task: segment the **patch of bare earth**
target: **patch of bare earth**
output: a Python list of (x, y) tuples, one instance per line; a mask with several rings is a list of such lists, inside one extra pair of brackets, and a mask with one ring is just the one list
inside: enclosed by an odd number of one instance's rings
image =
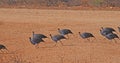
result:
[[(114, 41), (110, 41), (106, 39), (105, 39), (100, 35), (99, 31), (100, 27), (112, 27), (116, 29), (120, 36), (120, 34), (117, 28), (120, 24), (120, 11), (95, 11), (67, 10), (48, 10), (30, 9), (0, 9), (0, 44), (4, 44), (9, 50), (8, 54), (1, 52), (0, 53), (0, 63), (18, 63), (16, 62), (23, 63), (120, 63), (120, 40), (117, 40), (117, 45)], [(74, 34), (69, 36), (71, 37), (67, 40), (62, 40), (63, 44), (66, 45), (75, 45), (73, 46), (60, 46), (62, 45), (58, 42), (56, 47), (50, 48), (56, 43), (51, 40), (49, 34), (58, 34), (57, 28), (67, 28), (72, 30)], [(30, 43), (29, 38), (31, 35), (32, 37), (32, 31), (35, 31), (35, 33), (42, 33), (49, 37), (50, 38), (45, 39), (44, 38), (45, 42), (44, 43), (40, 43), (38, 49), (34, 48), (36, 47)], [(82, 32), (90, 32), (94, 34), (97, 39), (96, 40), (92, 39), (91, 40), (90, 42), (79, 37), (78, 33), (79, 31)]]

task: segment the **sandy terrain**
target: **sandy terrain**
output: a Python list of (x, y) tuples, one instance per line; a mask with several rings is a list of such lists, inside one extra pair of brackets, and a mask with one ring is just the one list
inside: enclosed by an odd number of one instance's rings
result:
[[(0, 44), (4, 44), (9, 50), (11, 52), (7, 53), (9, 54), (0, 52), (0, 63), (46, 63), (120, 63), (120, 40), (118, 40), (116, 39), (118, 43), (117, 44), (113, 41), (108, 41), (110, 40), (105, 39), (100, 35), (99, 31), (100, 27), (112, 27), (116, 29), (120, 36), (120, 34), (117, 28), (120, 24), (120, 11), (87, 11), (81, 10), (83, 11), (77, 10), (48, 10), (28, 9), (0, 9)], [(49, 34), (58, 34), (57, 29), (58, 28), (62, 28), (60, 29), (66, 28), (71, 29), (74, 34), (72, 35), (68, 35), (71, 37), (67, 40), (63, 40), (61, 41), (65, 44), (63, 45), (75, 45), (73, 46), (60, 46), (62, 45), (58, 42), (56, 47), (54, 47), (50, 48), (56, 43), (51, 40)], [(35, 33), (42, 33), (49, 37), (49, 38), (45, 39), (44, 38), (45, 42), (39, 44), (39, 48), (36, 49), (34, 45), (31, 44), (28, 38), (31, 36), (32, 36), (32, 31), (35, 31)], [(82, 32), (90, 32), (94, 34), (97, 39), (95, 40), (91, 38), (91, 40), (90, 42), (79, 37), (78, 33), (79, 31)], [(18, 58), (15, 62), (15, 58), (12, 59), (12, 55), (13, 57), (16, 53), (20, 58)], [(15, 54), (10, 54), (13, 53)]]

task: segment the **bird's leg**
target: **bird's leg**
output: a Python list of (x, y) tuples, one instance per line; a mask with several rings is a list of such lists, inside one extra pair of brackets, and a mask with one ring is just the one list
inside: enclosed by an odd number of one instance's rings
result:
[(64, 46), (62, 42), (59, 42), (63, 45), (61, 46)]
[(37, 45), (36, 43), (35, 48), (39, 48), (38, 43)]
[(2, 50), (0, 51), (3, 53), (4, 53)]
[(75, 34), (71, 34), (74, 36), (75, 36)]
[(87, 39), (90, 43), (90, 39), (88, 38)]
[(8, 52), (10, 51), (6, 48), (5, 50)]
[[(94, 40), (96, 40), (95, 36), (94, 38), (93, 36)], [(93, 41), (93, 40), (92, 39), (92, 41)]]
[(55, 45), (51, 46), (53, 47), (56, 47), (57, 46), (57, 42), (56, 41)]
[(109, 42), (110, 45), (113, 41), (112, 40), (114, 39), (107, 39), (111, 42)]
[(63, 41), (60, 41), (61, 45), (63, 46), (65, 45), (61, 42)]
[(114, 38), (115, 43), (117, 43), (117, 42)]
[(119, 39), (120, 41), (120, 38), (118, 38)]
[(118, 33), (119, 35), (119, 33), (115, 31), (117, 35)]
[(57, 46), (57, 42), (56, 44), (53, 46)]
[(103, 40), (107, 39), (105, 38), (104, 36)]
[(90, 38), (88, 38), (91, 43), (92, 39)]
[(68, 33), (67, 35), (66, 35), (69, 40), (69, 38)]
[(92, 37), (95, 39), (96, 39), (96, 37)]
[(10, 52), (6, 49), (4, 49), (5, 53), (6, 53)]

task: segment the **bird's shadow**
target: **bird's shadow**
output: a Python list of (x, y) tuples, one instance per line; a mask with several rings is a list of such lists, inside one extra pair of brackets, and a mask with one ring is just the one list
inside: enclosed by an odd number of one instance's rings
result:
[[(49, 48), (60, 47), (56, 45), (58, 44), (53, 44), (55, 45), (49, 46), (39, 47), (36, 49), (43, 48)], [(77, 46), (73, 44), (69, 45), (68, 45), (62, 44), (64, 45), (60, 45), (64, 47), (65, 46)]]

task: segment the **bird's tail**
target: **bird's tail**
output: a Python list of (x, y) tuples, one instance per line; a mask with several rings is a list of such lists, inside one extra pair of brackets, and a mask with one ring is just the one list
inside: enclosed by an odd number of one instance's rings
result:
[(74, 34), (72, 31), (71, 34)]
[(116, 34), (120, 34), (116, 31), (115, 32)]
[(118, 39), (120, 40), (119, 36)]

